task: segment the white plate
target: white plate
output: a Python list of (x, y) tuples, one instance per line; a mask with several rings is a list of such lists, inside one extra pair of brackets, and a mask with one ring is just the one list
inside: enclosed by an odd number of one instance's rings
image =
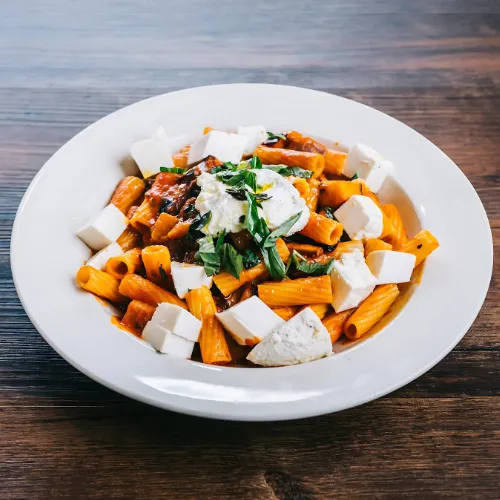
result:
[[(478, 314), (488, 288), (492, 270), (492, 238), (486, 214), (475, 191), (456, 165), (440, 150), (415, 131), (383, 113), (344, 98), (299, 88), (269, 85), (240, 84), (197, 88), (154, 97), (119, 110), (90, 126), (64, 145), (45, 165), (33, 181), (21, 203), (14, 226), (11, 249), (12, 270), (18, 294), (29, 317), (48, 343), (73, 366), (97, 381), (125, 395), (156, 406), (200, 416), (239, 420), (274, 420), (300, 418), (342, 410), (375, 399), (410, 382), (441, 360), (462, 338)], [(296, 130), (349, 145), (359, 141), (371, 146), (396, 164), (395, 179), (386, 197), (413, 209), (404, 208), (404, 218), (414, 234), (422, 225), (436, 236), (442, 245), (427, 261), (421, 284), (402, 312), (379, 333), (332, 357), (299, 366), (268, 369), (233, 368), (210, 366), (157, 354), (142, 342), (111, 325), (109, 310), (89, 294), (76, 289), (73, 276), (90, 253), (75, 235), (76, 230), (107, 203), (115, 186), (125, 174), (120, 164), (134, 141), (152, 135), (161, 123), (169, 135), (187, 134), (190, 139), (207, 125), (226, 130), (241, 124), (262, 124), (272, 131)]]

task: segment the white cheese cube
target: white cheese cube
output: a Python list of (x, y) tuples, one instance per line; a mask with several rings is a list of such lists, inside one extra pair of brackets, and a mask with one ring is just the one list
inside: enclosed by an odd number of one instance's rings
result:
[(112, 243), (101, 250), (87, 260), (86, 265), (93, 267), (100, 270), (104, 270), (107, 262), (110, 258), (119, 256), (123, 255), (124, 252), (120, 245), (116, 243)]
[(346, 232), (352, 240), (358, 240), (381, 237), (383, 229), (383, 213), (373, 200), (368, 197), (361, 195), (353, 195), (339, 208), (333, 213), (337, 220), (343, 225)]
[(237, 129), (237, 134), (241, 135), (247, 138), (246, 148), (245, 146), (244, 154), (252, 154), (257, 147), (268, 139), (268, 136), (266, 130), (263, 126), (243, 126), (239, 125)]
[(167, 303), (165, 302), (158, 305), (151, 319), (151, 324), (160, 326), (165, 329), (170, 331), (176, 335), (184, 338), (195, 343), (198, 340), (199, 334), (202, 324), (202, 322), (189, 312), (178, 305)]
[(336, 312), (340, 312), (357, 306), (372, 293), (377, 282), (376, 278), (372, 275), (364, 259), (363, 254), (360, 250), (356, 249), (352, 252), (342, 254), (339, 260), (334, 262), (331, 274), (332, 290), (333, 295), (332, 304)]
[(260, 299), (256, 295), (216, 315), (224, 326), (238, 343), (238, 344), (252, 346), (263, 340), (270, 332), (284, 324), (284, 320), (280, 317)]
[(114, 205), (110, 204), (100, 211), (98, 215), (90, 221), (83, 227), (77, 231), (76, 235), (93, 250), (100, 250), (116, 241), (117, 239), (126, 228), (128, 224), (128, 220), (118, 208)]
[(142, 333), (142, 338), (151, 344), (154, 349), (162, 353), (169, 354), (173, 356), (187, 359), (191, 357), (195, 343), (177, 335), (170, 331), (158, 325), (154, 324), (150, 321), (146, 325)]
[(416, 256), (408, 253), (386, 250), (372, 251), (366, 258), (366, 262), (371, 272), (377, 280), (377, 284), (404, 283), (410, 280), (416, 260)]
[(350, 178), (357, 174), (359, 178), (363, 179), (368, 187), (375, 193), (379, 191), (387, 176), (391, 174), (394, 168), (392, 163), (384, 159), (381, 155), (371, 148), (362, 144), (357, 144), (349, 149), (343, 169), (343, 174)]
[(135, 142), (131, 148), (131, 154), (138, 166), (144, 178), (150, 177), (159, 173), (162, 166), (167, 167), (173, 167), (174, 165), (169, 139), (161, 127), (153, 137)]
[(205, 286), (209, 289), (212, 285), (212, 277), (208, 277), (206, 274), (203, 266), (196, 265), (176, 262), (171, 262), (171, 272), (175, 288), (179, 297), (184, 298), (189, 291), (195, 289)]
[(246, 358), (253, 363), (264, 366), (279, 366), (303, 363), (330, 355), (332, 351), (332, 345), (330, 335), (316, 314), (309, 308), (305, 308), (286, 323), (272, 332), (253, 348)]
[(213, 130), (192, 144), (188, 157), (188, 164), (194, 164), (200, 162), (209, 156), (213, 156), (223, 162), (231, 162), (237, 164), (241, 159), (245, 149), (248, 139), (244, 136), (236, 134)]

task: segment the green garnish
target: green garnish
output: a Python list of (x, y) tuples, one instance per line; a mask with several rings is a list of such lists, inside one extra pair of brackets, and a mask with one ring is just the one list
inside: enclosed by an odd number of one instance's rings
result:
[(212, 215), (210, 211), (201, 216), (200, 213), (196, 215), (191, 224), (188, 231), (188, 237), (193, 239), (197, 239), (201, 238), (205, 236), (201, 231), (210, 221)]
[(287, 275), (291, 270), (300, 271), (311, 276), (318, 276), (330, 274), (331, 270), (332, 270), (335, 259), (332, 259), (326, 263), (308, 263), (306, 259), (300, 253), (295, 250), (293, 250), (291, 255), (287, 263), (286, 270)]
[(271, 132), (267, 132), (268, 138), (268, 140), (272, 140), (276, 139), (276, 140), (280, 139), (287, 140), (286, 136), (282, 134), (276, 134)]
[(296, 166), (289, 167), (285, 165), (280, 164), (278, 165), (266, 165), (264, 168), (271, 170), (281, 175), (286, 177), (288, 176), (292, 176), (304, 178), (309, 178), (313, 176), (313, 172)]
[(243, 256), (243, 264), (245, 269), (248, 269), (254, 267), (259, 264), (261, 260), (260, 256), (250, 249), (246, 249), (245, 252)]
[(187, 170), (187, 169), (175, 167), (160, 167), (160, 171), (162, 172), (178, 174), (182, 174), (186, 172)]
[(351, 181), (354, 180), (358, 179), (359, 177), (358, 173), (356, 172), (352, 178), (350, 179)]

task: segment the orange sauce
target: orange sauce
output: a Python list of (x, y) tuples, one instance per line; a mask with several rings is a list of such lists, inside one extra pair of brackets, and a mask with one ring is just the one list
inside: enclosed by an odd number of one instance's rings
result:
[(111, 323), (115, 326), (122, 330), (132, 334), (138, 337), (141, 337), (141, 333), (133, 329), (128, 327), (121, 322), (121, 318), (117, 316), (112, 316), (111, 319)]

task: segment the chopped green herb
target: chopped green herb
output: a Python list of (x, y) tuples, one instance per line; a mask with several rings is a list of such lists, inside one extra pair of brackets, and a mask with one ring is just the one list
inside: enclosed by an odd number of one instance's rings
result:
[(325, 263), (308, 263), (304, 257), (298, 252), (294, 250), (291, 255), (288, 261), (286, 269), (286, 273), (288, 274), (290, 270), (300, 271), (311, 276), (318, 276), (330, 274), (335, 261), (336, 260), (332, 258), (329, 262)]
[(182, 174), (186, 172), (187, 170), (187, 169), (175, 167), (160, 167), (160, 171), (162, 172), (178, 174)]
[(260, 158), (257, 156), (253, 156), (249, 162), (249, 165), (251, 169), (262, 169), (263, 167)]
[(189, 228), (188, 233), (188, 237), (193, 239), (197, 239), (201, 238), (205, 236), (201, 230), (209, 223), (212, 215), (210, 211), (202, 216), (199, 214), (195, 217)]
[(287, 140), (286, 136), (283, 134), (276, 134), (271, 132), (267, 132), (268, 138), (268, 140), (271, 140), (276, 139), (276, 140), (280, 139)]
[(232, 186), (236, 189), (242, 189), (245, 185), (249, 186), (252, 191), (255, 191), (257, 187), (257, 177), (255, 173), (248, 170), (241, 170), (239, 171), (229, 171), (221, 172), (216, 174), (217, 179), (226, 184)]
[(228, 243), (225, 243), (221, 245), (218, 253), (220, 257), (221, 267), (231, 274), (233, 276), (238, 279), (239, 279), (241, 271), (243, 270), (243, 258), (232, 245)]
[(285, 165), (280, 164), (278, 165), (266, 165), (264, 168), (271, 170), (285, 177), (292, 176), (304, 178), (309, 178), (313, 176), (313, 172), (301, 168), (296, 166), (289, 167)]
[(269, 234), (266, 238), (263, 244), (263, 248), (268, 248), (276, 245), (277, 239), (281, 237), (286, 235), (299, 219), (303, 213), (300, 212), (291, 217), (280, 226)]
[(356, 172), (352, 178), (350, 179), (351, 181), (354, 180), (358, 179), (359, 177), (358, 173)]
[[(241, 201), (245, 201), (246, 199), (246, 194), (244, 194), (248, 191), (245, 189), (234, 189), (230, 188), (225, 191), (236, 199)], [(258, 202), (266, 201), (272, 198), (272, 197), (264, 193), (259, 193), (261, 194), (256, 194), (254, 195), (257, 202), (258, 205), (260, 203)]]
[(257, 265), (261, 262), (261, 259), (259, 255), (254, 252), (250, 249), (246, 249), (244, 254), (243, 257), (243, 264), (245, 269), (248, 269), (253, 267)]

